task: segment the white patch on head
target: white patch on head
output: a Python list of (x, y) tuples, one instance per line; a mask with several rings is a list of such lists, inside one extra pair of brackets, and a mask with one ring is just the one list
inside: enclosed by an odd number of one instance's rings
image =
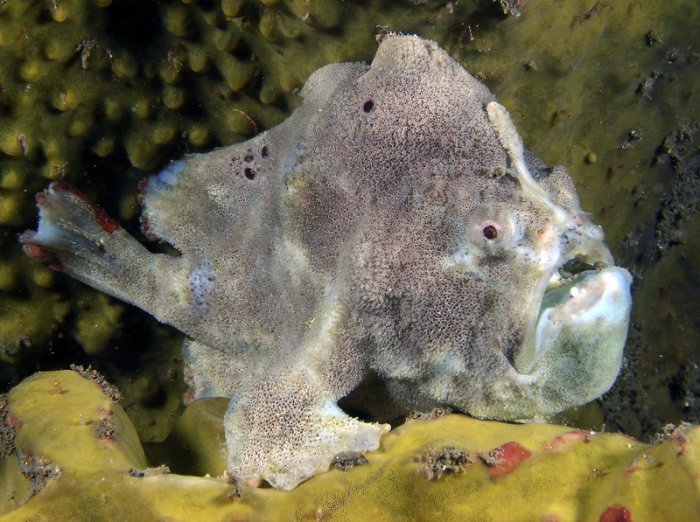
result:
[(431, 367), (431, 373), (435, 375), (440, 375), (446, 377), (452, 377), (464, 374), (466, 370), (464, 363), (464, 359), (459, 352), (455, 353), (454, 347), (448, 346), (443, 348), (439, 348), (427, 358), (427, 362)]
[(400, 380), (405, 379), (414, 379), (416, 375), (415, 361), (404, 357), (399, 357), (399, 355), (395, 353), (396, 357), (389, 368), (384, 368), (383, 370), (386, 376), (390, 379)]
[(321, 402), (319, 414), (323, 417), (331, 417), (342, 418), (346, 415), (338, 405), (334, 401), (324, 400)]
[(185, 166), (186, 162), (185, 160), (180, 160), (172, 162), (168, 165), (157, 174), (154, 179), (161, 183), (172, 187), (176, 184), (180, 173), (181, 173)]
[(208, 298), (214, 284), (214, 273), (212, 263), (205, 257), (200, 264), (190, 273), (188, 279), (190, 290), (190, 297), (189, 310), (192, 315), (200, 316), (204, 316), (208, 314), (209, 310)]
[(290, 276), (292, 277), (295, 284), (300, 284), (302, 275), (312, 274), (311, 265), (306, 252), (304, 248), (297, 243), (286, 237), (279, 242), (280, 254), (285, 261), (286, 268)]
[(514, 249), (517, 257), (525, 262), (539, 273), (549, 273), (555, 267), (561, 263), (561, 249), (558, 241), (548, 248), (533, 248), (522, 245), (516, 246)]
[(342, 316), (341, 311), (340, 304), (338, 299), (339, 295), (335, 286), (328, 282), (325, 287), (323, 300), (324, 306), (319, 308), (319, 314), (313, 317), (308, 325), (311, 334), (306, 336), (306, 340), (303, 347), (303, 351), (317, 356), (323, 358), (330, 348), (335, 345), (336, 337), (336, 329)]
[(442, 258), (443, 266), (447, 269), (453, 269), (459, 266), (461, 269), (473, 269), (475, 266), (475, 260), (473, 255), (472, 255), (464, 244), (460, 244), (451, 254)]
[(301, 165), (303, 165), (302, 159), (304, 155), (304, 149), (303, 144), (299, 143), (292, 148), (289, 154), (284, 155), (279, 162), (279, 169), (281, 173), (281, 177), (285, 180), (288, 195), (291, 197), (298, 191), (298, 180), (303, 180), (303, 171)]

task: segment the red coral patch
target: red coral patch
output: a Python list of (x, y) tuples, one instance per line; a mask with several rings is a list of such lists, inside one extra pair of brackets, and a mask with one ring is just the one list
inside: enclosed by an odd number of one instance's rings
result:
[(625, 507), (618, 504), (614, 504), (606, 509), (601, 515), (599, 519), (600, 522), (632, 522), (631, 512)]
[(547, 514), (542, 517), (542, 518), (540, 522), (559, 522), (559, 517), (555, 514)]
[(575, 430), (556, 436), (546, 444), (546, 450), (550, 451), (558, 449), (571, 443), (577, 441), (582, 441), (586, 443), (590, 442), (595, 433), (590, 431), (582, 430)]
[(22, 425), (23, 424), (21, 420), (14, 416), (12, 413), (8, 412), (6, 418), (6, 422), (12, 429), (16, 431), (20, 429)]
[(678, 445), (678, 449), (676, 453), (676, 457), (680, 457), (684, 456), (686, 447), (690, 440), (684, 432), (682, 428), (678, 427), (670, 436), (670, 439), (674, 441)]
[(492, 450), (487, 454), (481, 456), (482, 460), (490, 467), (490, 474), (492, 478), (501, 478), (511, 473), (525, 460), (531, 457), (532, 453), (516, 441), (510, 441)]

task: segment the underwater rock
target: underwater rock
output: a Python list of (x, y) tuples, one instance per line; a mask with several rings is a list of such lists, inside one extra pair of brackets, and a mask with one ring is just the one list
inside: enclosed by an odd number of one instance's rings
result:
[[(669, 431), (663, 440), (651, 446), (618, 434), (598, 433), (551, 425), (519, 425), (482, 421), (454, 414), (427, 421), (412, 420), (384, 436), (380, 449), (366, 454), (367, 463), (346, 471), (332, 470), (307, 481), (291, 492), (257, 488), (237, 488), (223, 479), (169, 474), (164, 466), (147, 468), (129, 420), (96, 384), (70, 371), (38, 373), (11, 390), (7, 403), (0, 400), (0, 420), (4, 426), (11, 415), (17, 451), (51, 463), (61, 474), (47, 479), (42, 488), (26, 502), (21, 493), (30, 481), (20, 471), (15, 454), (0, 461), (0, 522), (36, 520), (67, 521), (80, 520), (264, 520), (268, 521), (305, 520), (365, 521), (370, 516), (376, 521), (411, 520), (580, 520), (694, 520), (700, 518), (700, 497), (698, 490), (700, 430), (684, 426)], [(97, 428), (106, 408), (113, 412), (114, 433), (110, 439), (99, 438)], [(199, 441), (190, 438), (190, 445), (218, 446), (205, 434)], [(498, 466), (509, 469), (507, 474), (493, 473)]]
[(232, 398), (225, 422), (230, 472), (240, 480), (265, 480), (287, 490), (329, 466), (337, 452), (375, 450), (388, 426), (361, 422), (345, 414), (335, 403), (373, 376), (385, 381), (390, 396), (405, 410), (448, 405), (482, 418), (509, 419), (541, 418), (598, 397), (610, 387), (619, 371), (630, 309), (629, 273), (614, 265), (601, 231), (581, 209), (573, 184), (562, 166), (549, 169), (524, 147), (507, 112), (486, 88), (432, 42), (417, 37), (388, 35), (382, 41), (372, 64), (331, 64), (312, 74), (301, 93), (305, 103), (283, 124), (247, 142), (175, 162), (142, 185), (144, 234), (170, 242), (182, 255), (152, 254), (78, 191), (58, 181), (37, 197), (40, 214), (39, 228), (22, 236), (26, 254), (144, 310), (192, 337), (185, 346), (192, 397), (221, 396)]

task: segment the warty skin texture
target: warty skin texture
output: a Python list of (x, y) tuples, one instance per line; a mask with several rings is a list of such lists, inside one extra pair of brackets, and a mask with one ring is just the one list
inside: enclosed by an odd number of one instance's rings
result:
[[(313, 74), (301, 92), (304, 103), (286, 122), (244, 143), (184, 158), (150, 179), (143, 187), (144, 232), (174, 245), (180, 257), (152, 254), (67, 185), (55, 184), (39, 196), (39, 228), (22, 236), (26, 252), (101, 290), (140, 307), (187, 334), (189, 399), (212, 395), (232, 398), (225, 420), (230, 472), (247, 481), (265, 480), (287, 490), (324, 469), (337, 452), (374, 450), (389, 426), (361, 422), (346, 415), (336, 403), (370, 378), (382, 380), (391, 402), (402, 410), (448, 405), (483, 418), (538, 419), (595, 398), (608, 389), (619, 371), (630, 308), (629, 273), (614, 266), (599, 229), (581, 209), (572, 183), (563, 167), (548, 168), (524, 148), (508, 114), (488, 90), (433, 43), (413, 36), (388, 36), (382, 41), (372, 64), (331, 64)], [(561, 266), (578, 266), (570, 283), (559, 275)], [(561, 289), (548, 293), (546, 311), (539, 308), (547, 287)]]

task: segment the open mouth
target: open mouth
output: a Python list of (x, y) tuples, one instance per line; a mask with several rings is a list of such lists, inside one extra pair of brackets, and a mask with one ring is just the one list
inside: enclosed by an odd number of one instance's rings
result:
[(622, 325), (626, 328), (631, 300), (629, 289), (632, 279), (627, 270), (613, 265), (602, 258), (578, 254), (567, 259), (564, 263), (553, 269), (543, 286), (539, 307), (532, 312), (523, 349), (513, 362), (517, 371), (522, 374), (531, 374), (547, 352), (566, 345), (593, 346), (601, 335), (621, 330), (618, 326)]
[(564, 302), (578, 293), (576, 289), (581, 287), (584, 281), (595, 276), (604, 268), (604, 264), (600, 261), (590, 262), (580, 255), (576, 255), (565, 262), (556, 269), (549, 280), (540, 304), (539, 317), (546, 308), (552, 308)]

